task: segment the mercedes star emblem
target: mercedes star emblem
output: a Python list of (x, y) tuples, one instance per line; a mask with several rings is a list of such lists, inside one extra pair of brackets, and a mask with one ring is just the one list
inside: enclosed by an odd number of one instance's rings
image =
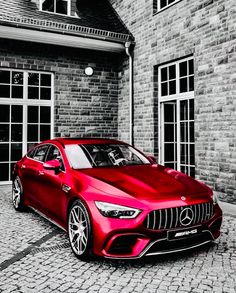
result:
[(190, 225), (193, 219), (194, 215), (193, 210), (191, 208), (187, 207), (188, 208), (185, 208), (181, 211), (179, 219), (182, 226), (186, 226)]
[(181, 200), (185, 201), (186, 199), (186, 197), (185, 196), (181, 196)]

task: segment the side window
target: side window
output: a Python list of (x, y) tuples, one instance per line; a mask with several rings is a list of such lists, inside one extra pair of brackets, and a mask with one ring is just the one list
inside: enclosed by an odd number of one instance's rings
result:
[(42, 162), (44, 162), (44, 160), (48, 147), (48, 145), (41, 145), (43, 146), (39, 146), (38, 149), (37, 147), (32, 158), (35, 160)]
[(63, 161), (62, 156), (59, 150), (56, 146), (52, 145), (51, 145), (46, 158), (46, 161), (54, 160), (58, 160), (61, 164), (61, 170), (64, 171), (65, 171), (65, 169)]
[(27, 157), (29, 158), (33, 158), (34, 154), (36, 149), (34, 148), (32, 149), (27, 153)]

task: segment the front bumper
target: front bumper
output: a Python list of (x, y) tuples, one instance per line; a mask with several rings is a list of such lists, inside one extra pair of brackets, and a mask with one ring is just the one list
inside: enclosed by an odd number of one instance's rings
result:
[[(216, 204), (213, 216), (207, 221), (195, 226), (190, 226), (186, 228), (180, 228), (167, 230), (151, 231), (143, 227), (143, 218), (126, 221), (123, 220), (123, 224), (127, 227), (117, 227), (117, 223), (113, 224), (117, 221), (122, 221), (107, 218), (103, 218), (104, 224), (102, 227), (96, 227), (100, 230), (94, 236), (94, 253), (106, 258), (119, 259), (136, 259), (145, 256), (160, 255), (187, 250), (201, 246), (213, 241), (219, 237), (222, 220), (222, 212), (219, 206)], [(190, 231), (189, 235), (185, 235), (175, 239), (174, 238), (170, 239), (169, 234), (170, 230), (172, 234), (185, 231)], [(194, 234), (190, 233), (196, 229), (198, 231)]]

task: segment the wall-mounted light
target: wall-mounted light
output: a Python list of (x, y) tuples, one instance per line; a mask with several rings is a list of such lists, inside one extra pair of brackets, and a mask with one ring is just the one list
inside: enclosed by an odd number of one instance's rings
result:
[(92, 67), (86, 67), (85, 70), (85, 74), (88, 76), (92, 76), (94, 71)]

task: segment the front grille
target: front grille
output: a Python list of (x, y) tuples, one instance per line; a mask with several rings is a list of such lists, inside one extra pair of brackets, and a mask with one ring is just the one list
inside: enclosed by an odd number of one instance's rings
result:
[[(156, 230), (169, 229), (196, 225), (206, 221), (210, 219), (213, 215), (214, 211), (213, 206), (213, 204), (208, 202), (204, 202), (206, 203), (202, 203), (194, 205), (185, 206), (155, 210), (149, 213), (146, 218), (144, 222), (145, 227), (148, 229)], [(183, 209), (186, 209), (184, 208), (188, 208), (192, 209), (192, 218), (191, 222), (187, 225), (182, 225), (180, 219), (180, 215)]]

